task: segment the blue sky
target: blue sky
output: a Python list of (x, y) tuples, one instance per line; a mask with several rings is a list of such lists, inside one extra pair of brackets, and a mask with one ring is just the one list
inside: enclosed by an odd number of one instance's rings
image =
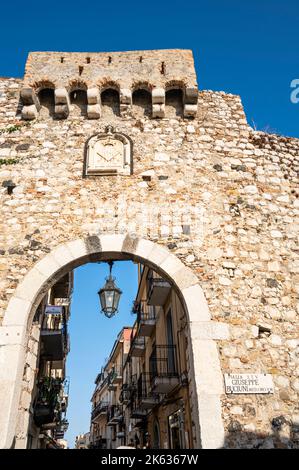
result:
[(115, 0), (111, 3), (99, 0), (80, 2), (65, 0), (53, 0), (46, 5), (36, 0), (31, 0), (25, 4), (19, 0), (12, 3), (1, 2), (0, 57), (0, 76), (22, 76), (27, 53), (34, 50), (85, 51), (105, 51), (138, 49), (189, 48), (193, 49), (197, 68), (199, 88), (225, 91), (241, 95), (249, 123), (260, 129), (266, 129), (286, 135), (299, 136), (299, 104), (292, 104), (290, 100), (290, 82), (299, 76), (299, 0), (252, 0), (248, 1), (232, 0), (187, 0), (183, 2), (176, 0), (142, 2), (138, 0)]
[(100, 287), (102, 287), (109, 272), (109, 266), (105, 263), (90, 263), (77, 268), (74, 273), (74, 290), (71, 308), (71, 315), (69, 323), (69, 329), (71, 345), (71, 351), (68, 356), (66, 375), (70, 377), (70, 397), (67, 415), (70, 425), (66, 437), (71, 446), (77, 434), (89, 431), (91, 406), (90, 399), (95, 386), (94, 381), (97, 375), (109, 354), (117, 335), (123, 326), (128, 326), (134, 323), (135, 317), (131, 312), (132, 304), (136, 294), (137, 286), (137, 266), (130, 261), (114, 263), (112, 274), (116, 277), (116, 283), (123, 293), (120, 301), (119, 312), (111, 319), (106, 318), (100, 311), (100, 305), (97, 293)]
[[(115, 0), (111, 2), (96, 0), (81, 2), (66, 0), (53, 0), (46, 4), (36, 0), (30, 0), (25, 4), (19, 0), (1, 3), (0, 56), (0, 76), (22, 76), (28, 51), (44, 50), (61, 51), (111, 51), (174, 48), (188, 48), (193, 50), (200, 89), (220, 90), (241, 95), (248, 121), (259, 129), (299, 137), (299, 104), (292, 104), (290, 100), (290, 82), (299, 77), (299, 0), (253, 0), (249, 1), (233, 0), (187, 0), (183, 2), (178, 0), (152, 0), (148, 2)], [(75, 271), (75, 286), (70, 327), (71, 335), (71, 351), (68, 363), (68, 373), (71, 377), (71, 400), (68, 414), (71, 424), (67, 437), (72, 444), (75, 434), (87, 431), (89, 427), (90, 409), (89, 400), (94, 386), (93, 381), (110, 349), (121, 326), (132, 321), (130, 310), (136, 289), (136, 272), (133, 264), (119, 263), (114, 267), (118, 282), (124, 293), (121, 302), (120, 314), (111, 320), (100, 317), (96, 291), (103, 283), (107, 267), (95, 264), (82, 267)]]

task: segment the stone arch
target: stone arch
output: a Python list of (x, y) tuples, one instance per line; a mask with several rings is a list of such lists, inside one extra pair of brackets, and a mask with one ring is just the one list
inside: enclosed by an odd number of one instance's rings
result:
[(46, 89), (53, 89), (53, 91), (56, 87), (56, 83), (54, 81), (46, 80), (48, 79), (43, 79), (33, 83), (32, 87), (35, 91), (37, 95), (41, 90)]
[(152, 113), (152, 86), (147, 82), (139, 82), (132, 86), (132, 103), (134, 112), (138, 114), (142, 114), (145, 116), (150, 116)]
[(227, 339), (227, 325), (211, 321), (209, 310), (202, 290), (194, 273), (167, 249), (160, 245), (133, 235), (113, 235), (92, 236), (67, 242), (59, 245), (33, 266), (16, 289), (9, 303), (0, 329), (2, 366), (0, 370), (0, 381), (2, 385), (0, 392), (1, 407), (0, 412), (0, 448), (11, 448), (14, 440), (28, 338), (33, 316), (43, 296), (54, 283), (72, 269), (88, 262), (112, 259), (129, 259), (145, 263), (159, 272), (174, 285), (184, 307), (188, 321), (189, 334), (188, 349), (190, 368), (188, 375), (192, 405), (192, 419), (195, 426), (196, 448), (218, 448), (224, 445), (224, 429), (222, 421), (220, 396), (223, 392), (223, 382), (217, 348), (215, 339)]
[(87, 96), (87, 84), (83, 81), (75, 79), (69, 83), (69, 94), (70, 104), (73, 105), (73, 110), (78, 114), (85, 116), (87, 115), (87, 103), (88, 105)]
[(101, 85), (100, 90), (101, 102), (103, 115), (112, 114), (119, 116), (120, 114), (120, 88), (117, 82), (111, 81), (106, 81)]
[(47, 80), (41, 80), (43, 81), (36, 82), (33, 87), (36, 93), (41, 107), (40, 111), (40, 115), (43, 117), (49, 116), (53, 117), (55, 112), (55, 83)]

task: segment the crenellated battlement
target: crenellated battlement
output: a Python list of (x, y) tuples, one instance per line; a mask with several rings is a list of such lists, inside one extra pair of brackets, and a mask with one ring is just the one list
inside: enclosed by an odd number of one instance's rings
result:
[(70, 104), (75, 92), (79, 92), (81, 99), (86, 101), (86, 116), (91, 119), (101, 117), (101, 109), (103, 102), (103, 93), (107, 96), (108, 92), (112, 93), (119, 107), (119, 114), (124, 115), (129, 111), (134, 101), (139, 101), (142, 94), (144, 100), (148, 102), (151, 108), (151, 116), (155, 118), (163, 118), (165, 114), (165, 103), (168, 94), (172, 93), (176, 90), (181, 93), (182, 113), (183, 117), (194, 117), (197, 111), (198, 89), (192, 51), (188, 50), (155, 50), (149, 51), (109, 52), (104, 53), (50, 52), (34, 52), (29, 54), (25, 69), (24, 86), (21, 91), (21, 97), (23, 105), (22, 117), (29, 120), (37, 117), (47, 90), (47, 99), (53, 101), (54, 107), (53, 116), (57, 118), (66, 118), (70, 112)]

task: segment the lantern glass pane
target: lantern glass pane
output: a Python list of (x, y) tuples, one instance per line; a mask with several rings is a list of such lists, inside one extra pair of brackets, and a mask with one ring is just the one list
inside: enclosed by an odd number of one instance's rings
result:
[(120, 293), (119, 291), (115, 291), (114, 296), (114, 308), (117, 309), (118, 309), (119, 302), (120, 298)]
[(113, 305), (114, 295), (114, 291), (106, 291), (106, 308), (108, 309), (112, 309)]
[(100, 301), (102, 310), (104, 310), (106, 307), (106, 300), (105, 291), (102, 291), (100, 294)]

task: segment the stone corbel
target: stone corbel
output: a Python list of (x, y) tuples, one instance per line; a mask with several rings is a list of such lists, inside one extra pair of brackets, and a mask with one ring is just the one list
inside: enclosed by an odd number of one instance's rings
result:
[(157, 118), (161, 118), (165, 117), (165, 90), (162, 88), (154, 88), (152, 91), (152, 117)]
[(88, 103), (87, 108), (87, 115), (89, 119), (97, 119), (101, 117), (101, 113), (100, 98), (99, 90), (96, 86), (92, 88), (88, 88), (87, 93), (87, 99)]
[(40, 110), (40, 104), (38, 98), (35, 93), (33, 89), (28, 87), (29, 88), (22, 88), (20, 94), (21, 100), (24, 105), (22, 109), (22, 118), (25, 120), (32, 120), (36, 118), (37, 118), (39, 110)]
[(195, 117), (197, 112), (198, 93), (198, 89), (195, 87), (186, 87), (185, 91), (184, 102), (184, 116), (187, 117)]
[(64, 88), (58, 88), (56, 89), (55, 90), (55, 117), (59, 119), (64, 119), (68, 117), (69, 113), (69, 107), (70, 109), (69, 102), (69, 97), (66, 89)]

